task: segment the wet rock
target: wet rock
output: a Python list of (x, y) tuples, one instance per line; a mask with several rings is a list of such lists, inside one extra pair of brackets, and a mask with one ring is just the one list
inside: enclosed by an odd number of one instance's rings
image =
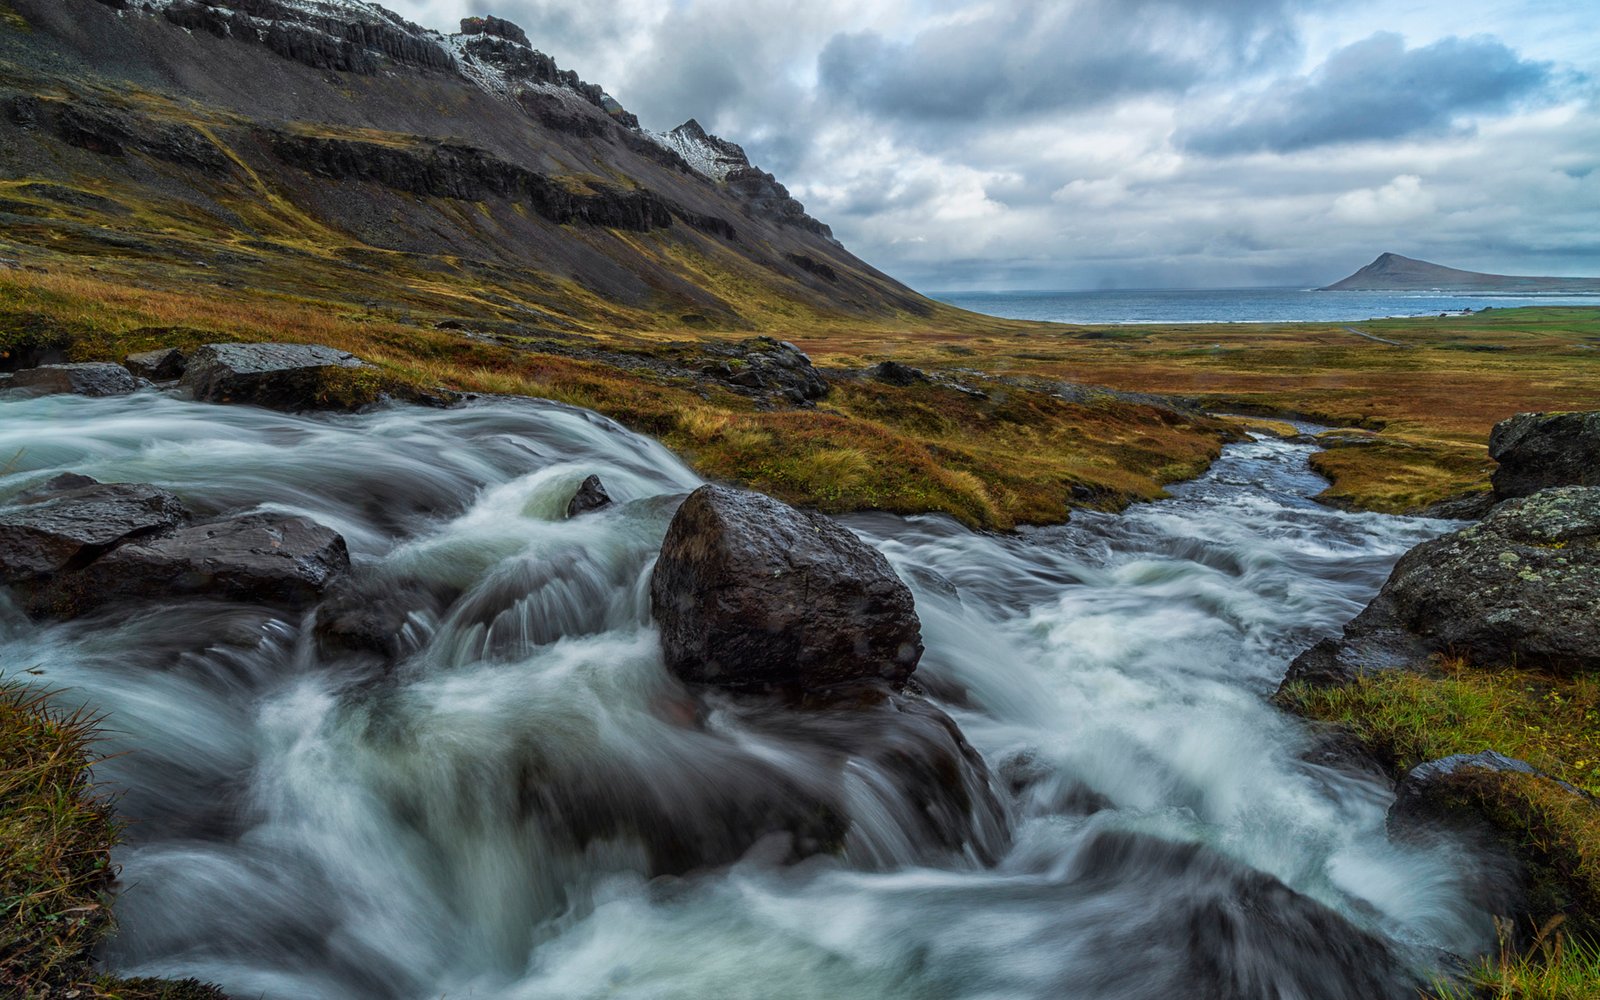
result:
[(1490, 455), (1500, 464), (1491, 478), (1497, 499), (1525, 497), (1549, 487), (1570, 485), (1600, 486), (1600, 411), (1566, 413), (1522, 413), (1495, 426), (1489, 440)]
[(1395, 788), (1395, 800), (1386, 818), (1386, 824), (1391, 833), (1401, 833), (1414, 823), (1459, 818), (1459, 811), (1450, 806), (1440, 809), (1441, 798), (1453, 780), (1471, 771), (1501, 774), (1543, 775), (1527, 763), (1491, 750), (1472, 754), (1459, 754), (1421, 764), (1409, 771)]
[[(1250, 868), (1201, 843), (1169, 841), (1147, 833), (1103, 827), (1091, 829), (1075, 849), (1063, 883), (1051, 888), (1066, 913), (1117, 906), (1122, 917), (1107, 924), (1090, 916), (1082, 923), (1068, 925), (1108, 954), (1144, 954), (1148, 961), (1128, 963), (1115, 972), (1118, 996), (1182, 998), (1186, 1000), (1282, 1000), (1289, 997), (1349, 1000), (1415, 1000), (1421, 986), (1382, 937), (1359, 927), (1328, 906), (1298, 892), (1275, 877)], [(1081, 995), (1075, 984), (1064, 984), (1051, 995)], [(1151, 886), (1174, 887), (1153, 900)]]
[(128, 601), (190, 597), (246, 602), (287, 610), (300, 610), (315, 604), (326, 589), (350, 567), (345, 540), (331, 529), (303, 517), (269, 513), (258, 513), (182, 527), (165, 535), (125, 543), (80, 570), (60, 576), (28, 602), (31, 614), (71, 618), (107, 605)]
[(284, 411), (352, 408), (376, 400), (376, 391), (351, 398), (342, 393), (330, 393), (330, 378), (372, 368), (350, 353), (319, 345), (264, 343), (260, 344), (230, 343), (206, 345), (197, 350), (187, 364), (181, 382), (199, 400), (218, 403), (247, 403)]
[(867, 375), (877, 381), (899, 387), (906, 387), (931, 381), (925, 372), (892, 360), (887, 360), (867, 369)]
[(912, 675), (923, 649), (912, 595), (881, 554), (834, 521), (818, 514), (799, 511), (761, 494), (708, 485), (695, 491), (680, 507), (667, 532), (651, 582), (652, 610), (660, 626), (667, 667), (685, 681), (737, 690), (772, 689), (811, 694), (861, 684), (899, 688)]
[(590, 475), (583, 480), (571, 501), (569, 502), (566, 513), (568, 518), (599, 510), (610, 506), (613, 502), (598, 475)]
[[(946, 713), (919, 697), (903, 694), (799, 710), (784, 702), (761, 699), (719, 700), (713, 691), (711, 704), (682, 707), (700, 719), (664, 749), (693, 755), (693, 768), (644, 761), (543, 758), (527, 763), (520, 784), (528, 817), (581, 849), (593, 842), (642, 844), (649, 875), (678, 874), (733, 862), (754, 849), (773, 862), (793, 862), (815, 854), (849, 851), (866, 861), (887, 850), (901, 862), (942, 862), (955, 855), (991, 861), (1002, 854), (1009, 837), (1007, 813), (992, 789), (989, 772)], [(782, 746), (781, 758), (754, 748)], [(890, 829), (891, 845), (874, 837)]]
[(1294, 661), (1287, 679), (1340, 684), (1364, 673), (1417, 665), (1433, 653), (1457, 654), (1484, 666), (1515, 663), (1566, 672), (1600, 670), (1600, 492), (1600, 488), (1562, 487), (1500, 504), (1480, 523), (1415, 547), (1400, 560), (1376, 600), (1346, 627), (1340, 640), (1323, 640)]
[(187, 357), (177, 348), (165, 348), (156, 350), (131, 354), (124, 360), (124, 365), (133, 375), (155, 381), (170, 381), (181, 377), (187, 365)]
[(128, 370), (118, 365), (107, 363), (65, 363), (46, 365), (13, 373), (9, 388), (30, 391), (36, 394), (74, 394), (95, 397), (104, 397), (129, 394), (137, 390), (138, 384)]
[(398, 661), (418, 649), (424, 636), (414, 628), (415, 618), (436, 619), (456, 596), (453, 590), (412, 578), (367, 577), (359, 579), (346, 576), (338, 579), (331, 585), (316, 612), (312, 633), (323, 656), (354, 653), (374, 654), (387, 662)]
[(1456, 520), (1477, 520), (1487, 515), (1493, 508), (1497, 499), (1492, 493), (1479, 491), (1460, 494), (1433, 503), (1416, 512), (1418, 516), (1432, 518)]
[(33, 585), (63, 571), (82, 566), (119, 543), (179, 526), (187, 516), (179, 499), (169, 492), (148, 484), (120, 483), (102, 484), (86, 477), (66, 474), (22, 495), (14, 505), (0, 508), (0, 583), (11, 585)]

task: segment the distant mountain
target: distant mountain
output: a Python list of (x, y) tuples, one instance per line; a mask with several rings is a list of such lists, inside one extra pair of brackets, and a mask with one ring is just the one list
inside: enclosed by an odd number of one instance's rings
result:
[(1349, 276), (1320, 290), (1390, 291), (1429, 290), (1460, 292), (1562, 293), (1600, 293), (1600, 278), (1510, 276), (1466, 271), (1390, 253), (1383, 253), (1371, 263)]
[(93, 269), (137, 285), (205, 284), (314, 299), (353, 297), (370, 307), (490, 314), (547, 329), (693, 323), (744, 329), (770, 316), (928, 316), (942, 308), (851, 255), (772, 175), (751, 164), (740, 146), (709, 134), (693, 119), (671, 132), (650, 132), (610, 96), (534, 47), (521, 27), (495, 17), (466, 17), (455, 34), (429, 30), (364, 0), (0, 0), (0, 268)]

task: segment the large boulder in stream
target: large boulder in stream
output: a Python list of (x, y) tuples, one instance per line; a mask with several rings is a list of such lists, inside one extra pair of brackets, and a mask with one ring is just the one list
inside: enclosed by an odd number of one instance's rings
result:
[(245, 403), (283, 411), (353, 409), (376, 401), (382, 393), (375, 369), (350, 353), (319, 345), (272, 343), (224, 343), (204, 345), (188, 360), (180, 383), (198, 400), (217, 403)]
[(1401, 558), (1376, 599), (1345, 628), (1342, 638), (1325, 640), (1298, 657), (1286, 680), (1338, 684), (1373, 671), (1414, 667), (1435, 653), (1461, 656), (1482, 667), (1517, 664), (1565, 672), (1593, 671), (1600, 668), (1600, 488), (1562, 487), (1499, 504), (1482, 522), (1418, 546)]
[(0, 507), (0, 585), (31, 586), (65, 570), (83, 566), (119, 543), (177, 527), (187, 517), (180, 501), (169, 491), (144, 483), (100, 483), (86, 477), (69, 474), (57, 477), (19, 497), (11, 506)]
[(1524, 497), (1550, 487), (1570, 485), (1600, 486), (1600, 411), (1560, 413), (1526, 413), (1515, 416), (1496, 425), (1489, 439), (1489, 453), (1499, 464), (1492, 478), (1495, 495), (1500, 499)]
[(127, 542), (79, 570), (59, 575), (28, 602), (31, 614), (69, 618), (124, 601), (187, 597), (240, 601), (286, 610), (302, 610), (316, 603), (328, 586), (349, 570), (349, 555), (343, 538), (333, 530), (304, 517), (270, 513), (257, 513), (191, 525), (151, 538)]
[(671, 522), (651, 580), (651, 600), (669, 669), (685, 681), (736, 690), (780, 690), (795, 693), (820, 693), (865, 684), (899, 689), (911, 677), (923, 650), (912, 594), (880, 553), (830, 518), (798, 510), (758, 493), (707, 485), (690, 494)]

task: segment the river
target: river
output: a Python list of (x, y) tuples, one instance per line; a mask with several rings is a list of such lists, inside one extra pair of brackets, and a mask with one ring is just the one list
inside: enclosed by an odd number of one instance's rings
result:
[[(482, 400), (450, 411), (399, 406), (361, 415), (288, 415), (143, 393), (125, 398), (0, 400), (0, 500), (58, 471), (163, 485), (201, 512), (256, 508), (306, 514), (342, 532), (361, 571), (449, 586), (453, 603), (419, 606), (407, 629), (409, 655), (388, 675), (357, 657), (320, 657), (303, 623), (240, 604), (148, 607), (65, 624), (31, 624), (0, 597), (0, 667), (105, 715), (107, 760), (96, 767), (127, 821), (117, 935), (102, 960), (120, 973), (201, 977), (243, 998), (1004, 998), (1337, 997), (1406, 995), (1408, 976), (1492, 943), (1490, 919), (1467, 902), (1452, 850), (1395, 846), (1383, 834), (1384, 785), (1305, 761), (1308, 730), (1266, 703), (1292, 656), (1360, 610), (1404, 550), (1450, 527), (1444, 522), (1339, 512), (1315, 505), (1308, 446), (1271, 440), (1232, 445), (1207, 475), (1120, 515), (1078, 513), (1069, 525), (1003, 535), (975, 533), (942, 516), (857, 515), (843, 521), (885, 553), (914, 591), (928, 649), (918, 673), (986, 759), (1009, 811), (1009, 838), (992, 864), (970, 852), (932, 858), (896, 830), (894, 794), (861, 773), (844, 853), (784, 866), (759, 848), (735, 864), (676, 878), (643, 876), (644, 846), (624, 836), (578, 846), (553, 834), (528, 795), (530, 766), (550, 791), (692, 803), (738, 793), (742, 761), (810, 763), (781, 737), (727, 720), (706, 727), (671, 709), (686, 696), (664, 670), (649, 615), (648, 572), (674, 507), (699, 479), (661, 446), (587, 412), (529, 400)], [(563, 510), (579, 479), (600, 474), (618, 506), (568, 521)]]

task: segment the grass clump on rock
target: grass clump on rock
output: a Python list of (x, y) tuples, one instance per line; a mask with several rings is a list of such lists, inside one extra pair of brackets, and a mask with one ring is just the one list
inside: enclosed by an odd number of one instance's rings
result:
[(1536, 936), (1534, 947), (1520, 951), (1509, 944), (1470, 973), (1465, 983), (1441, 989), (1442, 998), (1488, 997), (1523, 1000), (1600, 998), (1600, 865), (1600, 806), (1562, 786), (1561, 781), (1591, 796), (1600, 794), (1600, 679), (1590, 675), (1561, 676), (1525, 669), (1483, 669), (1445, 658), (1426, 671), (1384, 671), (1334, 688), (1292, 683), (1279, 696), (1284, 705), (1302, 716), (1339, 726), (1355, 735), (1398, 779), (1420, 763), (1493, 749), (1533, 765), (1542, 775), (1468, 770), (1452, 777), (1447, 792), (1453, 808), (1484, 818), (1528, 864), (1532, 890), (1529, 902), (1535, 915), (1556, 921), (1540, 927), (1507, 928), (1508, 938)]

